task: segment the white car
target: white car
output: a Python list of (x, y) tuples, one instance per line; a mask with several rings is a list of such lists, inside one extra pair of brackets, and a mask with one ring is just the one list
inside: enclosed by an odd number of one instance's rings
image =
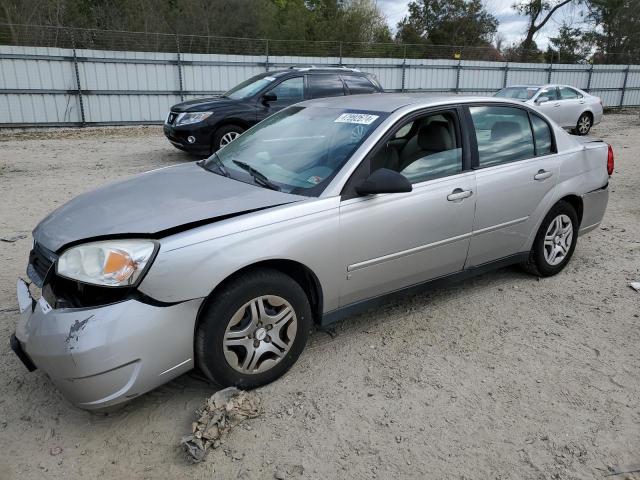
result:
[(569, 129), (577, 135), (587, 135), (592, 126), (601, 122), (603, 115), (603, 106), (602, 99), (572, 86), (552, 84), (544, 85), (516, 85), (507, 87), (497, 92), (494, 96), (518, 100), (533, 106), (550, 117), (561, 127)]

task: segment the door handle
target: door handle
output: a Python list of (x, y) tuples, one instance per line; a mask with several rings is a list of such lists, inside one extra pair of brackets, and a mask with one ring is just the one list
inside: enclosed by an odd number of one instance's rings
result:
[(552, 176), (552, 172), (542, 169), (538, 171), (538, 172), (534, 177), (534, 179), (538, 181), (542, 181)]
[(462, 200), (469, 197), (473, 194), (473, 190), (464, 190), (460, 188), (457, 188), (452, 191), (452, 193), (447, 196), (447, 200), (450, 201), (455, 201)]

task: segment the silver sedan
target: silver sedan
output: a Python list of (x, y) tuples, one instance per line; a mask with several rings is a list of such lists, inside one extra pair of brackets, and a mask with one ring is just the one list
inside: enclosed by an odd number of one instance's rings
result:
[[(17, 281), (21, 316), (10, 344), (28, 369), (43, 369), (71, 402), (84, 409), (107, 408), (140, 395), (198, 366), (216, 384), (253, 388), (283, 376), (301, 354), (313, 324), (322, 327), (399, 295), (510, 264), (520, 264), (530, 273), (543, 277), (557, 274), (569, 263), (579, 235), (598, 227), (608, 202), (608, 180), (613, 168), (613, 150), (605, 143), (570, 136), (546, 116), (524, 103), (497, 98), (432, 97), (378, 94), (307, 101), (283, 110), (247, 131), (207, 160), (152, 171), (80, 195), (42, 220), (33, 232), (34, 242), (27, 267), (28, 280)], [(36, 300), (29, 283), (42, 287), (42, 295)]]
[(561, 127), (569, 129), (577, 135), (587, 135), (592, 126), (601, 122), (603, 115), (603, 104), (601, 98), (590, 94), (573, 86), (552, 84), (544, 85), (518, 85), (505, 88), (496, 93), (496, 97), (503, 98), (516, 99), (533, 106), (551, 118)]

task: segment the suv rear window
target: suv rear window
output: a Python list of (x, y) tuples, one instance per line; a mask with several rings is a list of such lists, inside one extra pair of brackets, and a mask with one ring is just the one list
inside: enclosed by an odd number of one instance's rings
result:
[(311, 98), (316, 98), (340, 96), (345, 94), (342, 81), (338, 75), (326, 74), (316, 74), (314, 75), (308, 75), (308, 81), (309, 89)]
[(343, 81), (344, 79), (350, 94), (359, 94), (374, 93), (378, 91), (371, 82), (366, 77), (358, 76), (343, 76)]

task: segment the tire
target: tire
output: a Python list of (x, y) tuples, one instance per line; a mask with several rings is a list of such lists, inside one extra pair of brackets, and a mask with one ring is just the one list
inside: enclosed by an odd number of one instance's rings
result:
[(197, 364), (208, 379), (221, 386), (234, 386), (245, 389), (254, 388), (274, 381), (291, 368), (304, 349), (312, 326), (312, 313), (308, 298), (299, 284), (290, 277), (274, 269), (262, 269), (249, 272), (230, 281), (202, 311), (195, 338), (195, 352)]
[(215, 152), (236, 138), (243, 133), (245, 129), (237, 125), (226, 125), (217, 129), (213, 137), (212, 149), (212, 153)]
[[(579, 224), (576, 211), (570, 204), (564, 201), (560, 201), (548, 212), (541, 224), (535, 239), (528, 259), (523, 265), (524, 269), (534, 275), (542, 277), (552, 276), (562, 271), (571, 258), (575, 249)], [(568, 235), (564, 230), (568, 230)]]
[(575, 127), (574, 132), (576, 135), (583, 136), (587, 135), (590, 131), (593, 124), (593, 118), (591, 114), (585, 111), (579, 118)]

